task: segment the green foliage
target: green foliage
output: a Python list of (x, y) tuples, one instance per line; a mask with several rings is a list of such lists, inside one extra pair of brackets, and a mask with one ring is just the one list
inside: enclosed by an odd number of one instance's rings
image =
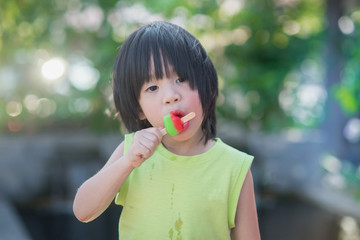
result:
[(354, 115), (359, 112), (360, 105), (359, 100), (359, 90), (355, 88), (352, 88), (342, 84), (340, 84), (340, 85), (336, 87), (336, 91), (335, 95), (346, 114), (351, 115), (349, 116)]
[(342, 50), (346, 60), (341, 82), (334, 86), (334, 92), (335, 96), (343, 110), (348, 116), (354, 116), (360, 112), (360, 74), (359, 70), (360, 54), (359, 43), (360, 45), (360, 32), (356, 29), (359, 29), (360, 25), (360, 8), (354, 9), (347, 14), (348, 20), (353, 21), (355, 31), (344, 36), (345, 40), (342, 47)]
[[(247, 26), (251, 32), (251, 36), (243, 45), (233, 44), (226, 46), (225, 53), (226, 56), (234, 66), (236, 70), (230, 75), (224, 76), (231, 88), (238, 87), (245, 96), (249, 93), (258, 97), (253, 101), (249, 98), (250, 110), (246, 116), (238, 113), (238, 121), (243, 122), (248, 126), (256, 122), (260, 125), (261, 129), (269, 130), (280, 129), (291, 124), (291, 120), (285, 116), (283, 109), (280, 108), (278, 97), (283, 88), (286, 75), (314, 53), (315, 52), (319, 53), (320, 40), (324, 30), (318, 24), (318, 28), (296, 33), (296, 29), (287, 29), (293, 25), (293, 28), (300, 27), (303, 18), (313, 19), (314, 22), (322, 22), (322, 16), (320, 5), (316, 12), (311, 12), (310, 3), (301, 2), (298, 6), (277, 6), (271, 1), (252, 1), (247, 3), (244, 8), (235, 18), (232, 22)], [(233, 115), (234, 110), (230, 104), (221, 109), (223, 113), (227, 109), (226, 117)], [(287, 30), (289, 34), (283, 32)]]
[[(196, 1), (188, 0), (184, 1), (172, 0), (167, 1), (145, 0), (121, 1), (109, 0), (105, 1), (55, 0), (44, 1), (22, 0), (2, 0), (0, 8), (0, 129), (6, 132), (30, 131), (54, 128), (58, 126), (85, 126), (98, 131), (111, 131), (119, 129), (119, 122), (114, 120), (114, 110), (111, 102), (111, 75), (112, 67), (119, 45), (135, 28), (150, 19), (165, 19), (182, 25), (200, 39), (212, 58), (218, 70), (220, 81), (220, 95), (218, 107), (219, 116), (234, 121), (246, 128), (266, 130), (277, 130), (297, 124), (290, 112), (285, 110), (279, 97), (292, 79), (288, 78), (301, 70), (301, 66), (307, 59), (321, 59), (325, 28), (323, 0), (288, 1), (263, 0), (243, 1), (209, 0)], [(358, 35), (348, 37), (345, 51), (350, 59), (346, 72), (347, 79), (353, 79), (355, 85), (341, 84), (335, 92), (345, 109), (353, 114), (358, 111), (359, 78), (356, 64), (359, 60)], [(61, 58), (65, 63), (65, 72), (62, 76), (52, 80), (46, 79), (41, 71), (44, 63), (55, 58)], [(75, 83), (71, 76), (77, 76), (81, 82), (79, 75), (70, 75), (77, 65), (80, 70), (91, 72), (90, 77), (97, 78), (94, 86), (82, 88)], [(312, 120), (314, 127), (319, 120)], [(296, 104), (296, 91), (293, 95)]]

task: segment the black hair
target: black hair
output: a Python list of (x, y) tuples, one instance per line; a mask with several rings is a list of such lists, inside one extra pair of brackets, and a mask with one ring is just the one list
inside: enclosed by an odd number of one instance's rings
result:
[[(134, 132), (151, 126), (148, 121), (139, 119), (140, 108), (139, 101), (140, 91), (144, 83), (150, 81), (152, 76), (162, 80), (164, 72), (168, 76), (173, 69), (180, 78), (188, 80), (191, 88), (198, 91), (204, 115), (204, 118), (201, 126), (205, 139), (205, 143), (216, 135), (216, 116), (215, 111), (218, 92), (218, 80), (216, 70), (210, 58), (198, 39), (184, 29), (174, 24), (166, 22), (153, 22), (138, 29), (129, 36), (123, 43), (119, 51), (113, 69), (113, 96), (116, 109), (119, 114), (123, 124), (129, 132)], [(151, 65), (153, 61), (155, 73), (151, 73)]]

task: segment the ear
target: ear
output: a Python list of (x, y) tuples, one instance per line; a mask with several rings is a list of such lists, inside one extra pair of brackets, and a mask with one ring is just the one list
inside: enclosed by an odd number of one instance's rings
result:
[(145, 114), (141, 111), (139, 111), (138, 116), (140, 120), (145, 120), (146, 118)]

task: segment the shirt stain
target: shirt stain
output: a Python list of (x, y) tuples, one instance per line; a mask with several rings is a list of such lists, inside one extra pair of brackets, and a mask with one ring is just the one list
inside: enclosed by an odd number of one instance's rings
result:
[(169, 234), (170, 240), (172, 240), (173, 239), (174, 231), (172, 227), (169, 232)]
[(172, 187), (170, 199), (170, 208), (173, 209), (174, 201), (174, 184), (172, 184)]
[(151, 168), (150, 176), (150, 180), (152, 180), (152, 176), (153, 178), (152, 174), (155, 167), (155, 163), (152, 163)]
[(175, 221), (174, 226), (175, 229), (177, 233), (176, 238), (174, 239), (174, 229), (172, 228), (170, 229), (169, 234), (170, 240), (180, 240), (184, 239), (182, 237), (182, 236), (181, 232), (183, 223), (179, 212), (179, 216), (177, 220)]
[(177, 232), (177, 238), (175, 239), (180, 240), (182, 239), (181, 232), (182, 224), (183, 224), (182, 220), (180, 216), (180, 215), (179, 213), (179, 217), (178, 219), (175, 223), (175, 228)]

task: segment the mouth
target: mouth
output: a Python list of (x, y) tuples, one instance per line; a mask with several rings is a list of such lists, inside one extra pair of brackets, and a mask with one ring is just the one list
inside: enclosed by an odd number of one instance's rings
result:
[[(180, 119), (186, 115), (185, 113), (179, 110), (174, 110), (170, 112), (172, 114), (180, 118)], [(183, 127), (182, 131), (178, 134), (180, 134), (189, 128), (190, 122), (191, 121), (186, 121), (188, 122), (183, 123), (182, 127)]]
[(172, 114), (180, 118), (184, 117), (185, 115), (185, 113), (179, 110), (174, 110), (169, 113)]

